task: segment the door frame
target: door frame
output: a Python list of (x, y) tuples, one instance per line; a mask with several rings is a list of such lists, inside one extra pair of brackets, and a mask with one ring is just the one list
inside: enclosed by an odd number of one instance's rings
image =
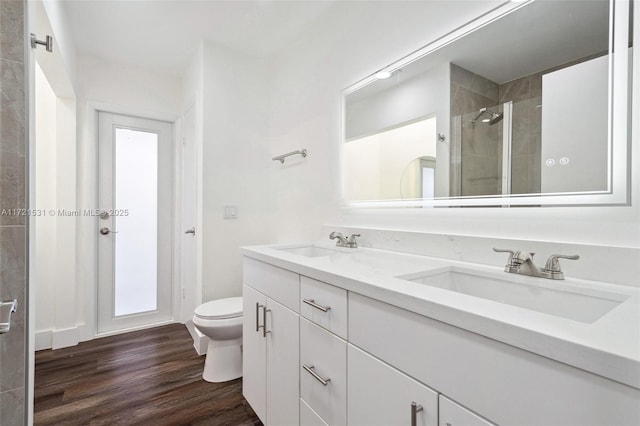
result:
[[(173, 215), (171, 209), (174, 201), (173, 186), (173, 123), (162, 120), (151, 119), (135, 116), (99, 111), (98, 160), (98, 209), (123, 208), (127, 206), (115, 206), (116, 189), (116, 129), (126, 129), (157, 134), (158, 161), (157, 166), (158, 178), (157, 187), (162, 189), (158, 191), (157, 224), (157, 306), (154, 310), (118, 316), (114, 316), (115, 302), (115, 269), (116, 265), (115, 248), (116, 235), (98, 236), (98, 243), (97, 317), (96, 330), (98, 336), (171, 323), (175, 317), (172, 296), (174, 284), (172, 263), (173, 255)], [(105, 226), (118, 228), (118, 216), (98, 220), (98, 228)]]
[[(78, 208), (98, 208), (98, 113), (102, 112), (139, 117), (172, 123), (172, 189), (172, 224), (171, 237), (172, 251), (171, 268), (172, 294), (171, 301), (173, 317), (168, 323), (179, 321), (175, 314), (181, 309), (182, 301), (180, 294), (179, 278), (175, 273), (180, 270), (176, 262), (179, 258), (180, 249), (177, 238), (180, 222), (180, 209), (176, 205), (179, 190), (176, 186), (177, 162), (180, 158), (176, 154), (176, 141), (180, 126), (180, 117), (149, 111), (141, 111), (135, 108), (98, 101), (88, 101), (78, 105), (79, 122), (82, 127), (78, 129), (80, 136), (78, 159)], [(84, 294), (78, 294), (78, 300), (84, 301), (84, 313), (79, 313), (79, 317), (84, 319), (84, 323), (78, 325), (80, 342), (136, 330), (154, 327), (159, 325), (142, 326), (115, 332), (97, 333), (98, 256), (98, 218), (94, 216), (80, 217), (77, 231), (80, 238), (77, 245), (77, 280), (88, 284), (83, 287)]]

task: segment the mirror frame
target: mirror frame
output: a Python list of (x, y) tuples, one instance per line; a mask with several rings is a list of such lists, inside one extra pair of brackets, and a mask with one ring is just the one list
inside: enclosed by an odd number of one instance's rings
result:
[[(398, 207), (482, 207), (493, 206), (497, 207), (520, 206), (576, 206), (629, 205), (631, 197), (631, 120), (632, 114), (631, 97), (632, 77), (630, 55), (609, 55), (609, 109), (608, 148), (609, 156), (608, 189), (604, 191), (591, 191), (575, 193), (551, 193), (445, 197), (430, 199), (355, 201), (344, 200), (345, 188), (344, 162), (342, 146), (345, 142), (345, 132), (346, 96), (375, 81), (375, 74), (380, 71), (393, 71), (400, 68), (452, 43), (461, 38), (531, 3), (536, 0), (529, 0), (521, 3), (507, 2), (428, 44), (422, 48), (379, 70), (343, 90), (341, 95), (340, 156), (341, 192), (343, 206), (347, 208)], [(632, 17), (631, 0), (610, 0), (610, 29), (609, 52), (627, 52), (631, 19), (640, 14), (637, 10)], [(633, 47), (636, 47), (638, 36), (635, 30)], [(618, 111), (625, 111), (621, 115)]]

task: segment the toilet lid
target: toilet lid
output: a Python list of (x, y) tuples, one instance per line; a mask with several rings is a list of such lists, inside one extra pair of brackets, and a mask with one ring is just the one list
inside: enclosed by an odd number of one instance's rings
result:
[(242, 316), (242, 297), (232, 297), (230, 298), (220, 299), (207, 302), (198, 306), (195, 310), (195, 316), (205, 319), (220, 319), (233, 318)]

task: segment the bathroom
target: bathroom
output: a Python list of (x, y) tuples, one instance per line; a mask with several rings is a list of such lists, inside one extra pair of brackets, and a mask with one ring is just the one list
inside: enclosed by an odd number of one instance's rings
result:
[[(8, 7), (22, 2), (2, 2), (2, 13), (29, 17), (24, 33), (34, 32), (40, 40), (51, 33), (55, 44), (51, 55), (40, 45), (26, 53), (34, 55), (57, 96), (71, 109), (71, 137), (60, 138), (71, 145), (58, 145), (55, 168), (46, 182), (59, 191), (44, 205), (30, 203), (31, 207), (72, 211), (97, 208), (98, 176), (97, 110), (173, 123), (173, 139), (170, 218), (169, 282), (170, 313), (156, 323), (185, 323), (192, 331), (193, 310), (203, 302), (242, 295), (243, 259), (239, 247), (320, 242), (333, 245), (329, 233), (359, 234), (359, 248), (369, 248), (504, 267), (508, 256), (491, 251), (493, 247), (536, 252), (537, 265), (556, 252), (581, 255), (581, 261), (560, 261), (567, 279), (587, 279), (638, 287), (638, 256), (640, 248), (640, 211), (634, 200), (638, 200), (638, 151), (633, 149), (620, 167), (610, 172), (633, 183), (622, 192), (623, 201), (575, 200), (552, 206), (538, 199), (486, 207), (479, 203), (438, 208), (407, 201), (394, 204), (349, 202), (343, 198), (342, 161), (343, 94), (346, 89), (416, 51), (501, 8), (526, 8), (529, 4), (497, 1), (339, 2), (187, 2), (181, 7), (174, 2), (102, 2), (28, 1), (21, 7)], [(55, 248), (29, 254), (28, 282), (24, 249), (17, 241), (29, 234), (29, 250), (39, 249), (36, 221), (0, 222), (2, 243), (1, 300), (20, 298), (13, 320), (18, 321), (12, 331), (1, 336), (0, 365), (18, 364), (38, 350), (60, 350), (94, 340), (99, 333), (98, 292), (100, 228), (112, 226), (98, 217), (56, 217), (59, 232)], [(1, 375), (0, 424), (21, 424), (32, 420), (33, 362), (31, 357), (23, 379)], [(638, 73), (634, 71), (630, 145), (638, 144)], [(28, 58), (17, 59), (22, 49), (2, 46), (2, 65), (33, 62)], [(439, 150), (455, 141), (450, 127), (439, 120), (435, 132), (445, 136)], [(7, 343), (29, 312), (22, 349), (19, 342)], [(481, 106), (506, 116), (494, 126), (503, 126), (508, 118), (497, 102)], [(12, 160), (4, 141), (19, 134), (3, 134), (2, 165)], [(286, 157), (284, 164), (271, 158), (304, 148), (307, 155)], [(6, 198), (2, 187), (2, 208), (25, 208)], [(4, 107), (7, 72), (3, 72), (3, 123), (10, 122)], [(477, 47), (490, 57), (496, 48), (491, 44)], [(28, 129), (27, 115), (24, 105), (20, 123)], [(33, 92), (27, 89), (28, 109), (33, 108)], [(190, 150), (181, 149), (177, 141), (192, 143)], [(3, 44), (9, 26), (2, 21)], [(41, 273), (56, 279), (37, 280)], [(627, 375), (638, 376), (637, 367)]]

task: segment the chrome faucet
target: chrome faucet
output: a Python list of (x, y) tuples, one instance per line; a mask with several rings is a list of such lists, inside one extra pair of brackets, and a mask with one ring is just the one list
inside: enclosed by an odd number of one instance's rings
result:
[(575, 260), (579, 259), (579, 255), (565, 255), (555, 254), (550, 256), (547, 261), (544, 268), (536, 266), (533, 262), (534, 253), (518, 250), (502, 249), (494, 248), (494, 252), (505, 252), (510, 253), (507, 264), (505, 266), (505, 272), (544, 278), (558, 280), (565, 279), (558, 259), (561, 258)]
[(350, 236), (345, 237), (342, 233), (338, 232), (332, 232), (329, 236), (330, 239), (337, 239), (336, 246), (341, 247), (356, 248), (358, 247), (356, 237), (360, 237), (360, 234), (353, 234)]

